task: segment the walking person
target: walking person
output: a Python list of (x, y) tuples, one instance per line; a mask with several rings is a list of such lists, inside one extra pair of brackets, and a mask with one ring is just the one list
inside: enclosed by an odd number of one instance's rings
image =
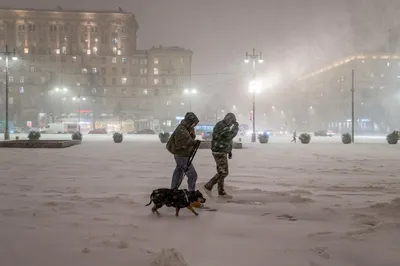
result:
[(226, 198), (232, 198), (232, 196), (227, 194), (224, 188), (224, 179), (228, 176), (229, 172), (228, 163), (228, 158), (231, 159), (232, 157), (232, 150), (233, 138), (235, 138), (239, 130), (239, 125), (236, 121), (236, 116), (232, 113), (228, 113), (223, 120), (217, 123), (214, 128), (212, 135), (212, 140), (211, 147), (213, 156), (216, 163), (217, 173), (211, 180), (204, 185), (205, 192), (211, 197), (211, 192), (214, 186), (214, 185), (218, 184), (218, 196)]
[(291, 142), (292, 144), (293, 142), (296, 143), (297, 139), (297, 134), (296, 129), (293, 133), (293, 138)]
[(175, 130), (168, 141), (166, 146), (168, 151), (173, 154), (176, 162), (176, 167), (173, 173), (171, 185), (171, 189), (178, 189), (182, 183), (185, 172), (188, 178), (188, 191), (195, 191), (196, 189), (197, 173), (192, 163), (188, 166), (189, 158), (195, 148), (196, 144), (201, 140), (195, 140), (196, 136), (194, 128), (198, 124), (199, 120), (195, 114), (189, 111)]

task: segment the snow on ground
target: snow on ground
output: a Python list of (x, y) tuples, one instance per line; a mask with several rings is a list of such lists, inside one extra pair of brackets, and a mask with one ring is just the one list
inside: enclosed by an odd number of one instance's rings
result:
[[(173, 208), (161, 208), (162, 217), (155, 217), (146, 205), (149, 201), (149, 195), (153, 189), (169, 186), (174, 164), (172, 157), (157, 140), (157, 136), (127, 136), (123, 144), (114, 144), (110, 136), (85, 136), (82, 145), (64, 149), (0, 149), (0, 265), (15, 266), (27, 265), (34, 266), (106, 265), (125, 266), (198, 266), (202, 265), (219, 266), (281, 266), (323, 266), (398, 266), (400, 261), (400, 184), (399, 145), (388, 145), (383, 138), (370, 143), (342, 145), (339, 138), (314, 138), (310, 145), (289, 144), (290, 136), (264, 145), (247, 143), (244, 150), (234, 150), (234, 156), (230, 162), (230, 175), (227, 179), (228, 190), (235, 198), (228, 202), (209, 198), (206, 205), (218, 211), (199, 210), (200, 216), (196, 217), (186, 210), (181, 210), (181, 218), (175, 218)], [(209, 150), (200, 150), (194, 162), (199, 174), (199, 186), (215, 174), (215, 166)]]

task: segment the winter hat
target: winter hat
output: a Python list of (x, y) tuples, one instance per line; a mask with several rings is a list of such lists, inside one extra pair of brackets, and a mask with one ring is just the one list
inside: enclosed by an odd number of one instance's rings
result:
[(236, 122), (236, 117), (233, 113), (229, 113), (224, 117), (224, 121), (228, 124), (230, 124), (228, 125), (232, 124)]
[(192, 112), (187, 112), (184, 118), (184, 121), (188, 124), (186, 125), (190, 126), (194, 124), (196, 124), (200, 121), (199, 120), (196, 115)]

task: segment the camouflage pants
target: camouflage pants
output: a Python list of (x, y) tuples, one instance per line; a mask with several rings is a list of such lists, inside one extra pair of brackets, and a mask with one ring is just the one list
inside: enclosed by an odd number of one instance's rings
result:
[(229, 172), (228, 165), (228, 161), (227, 154), (225, 153), (219, 153), (213, 152), (213, 156), (216, 163), (217, 173), (206, 185), (207, 189), (213, 190), (212, 189), (215, 184), (218, 184), (218, 192), (224, 192), (224, 181), (227, 176), (228, 176)]

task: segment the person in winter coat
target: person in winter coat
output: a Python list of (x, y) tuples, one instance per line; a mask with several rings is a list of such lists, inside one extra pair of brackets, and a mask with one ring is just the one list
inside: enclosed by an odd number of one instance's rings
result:
[(293, 138), (291, 142), (292, 142), (296, 143), (297, 139), (297, 133), (296, 129), (293, 133)]
[(195, 114), (189, 111), (175, 130), (168, 141), (166, 146), (168, 151), (173, 154), (176, 162), (176, 167), (173, 173), (171, 185), (171, 189), (178, 189), (182, 183), (185, 171), (187, 170), (186, 174), (188, 178), (188, 191), (195, 191), (196, 189), (197, 173), (192, 163), (188, 166), (187, 166), (189, 158), (193, 151), (196, 143), (200, 141), (195, 139), (196, 137), (194, 127), (198, 124), (199, 120)]
[(211, 192), (215, 184), (218, 184), (218, 193), (220, 197), (233, 198), (225, 192), (224, 187), (224, 181), (227, 176), (229, 172), (228, 165), (228, 158), (231, 159), (232, 157), (232, 150), (233, 138), (235, 138), (239, 130), (239, 125), (236, 121), (236, 116), (232, 113), (228, 113), (223, 120), (217, 123), (214, 128), (212, 135), (212, 140), (211, 147), (213, 156), (216, 163), (217, 173), (211, 180), (204, 185), (205, 192), (211, 197)]

